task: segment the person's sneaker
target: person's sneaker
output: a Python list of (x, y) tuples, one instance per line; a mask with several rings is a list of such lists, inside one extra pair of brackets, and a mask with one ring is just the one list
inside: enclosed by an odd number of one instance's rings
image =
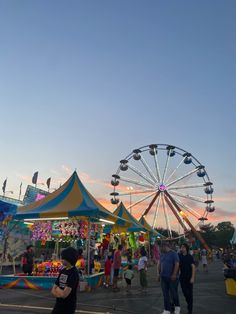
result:
[(161, 313), (164, 314), (170, 314), (172, 312), (165, 310)]
[(175, 309), (174, 314), (180, 314), (180, 307), (175, 307)]

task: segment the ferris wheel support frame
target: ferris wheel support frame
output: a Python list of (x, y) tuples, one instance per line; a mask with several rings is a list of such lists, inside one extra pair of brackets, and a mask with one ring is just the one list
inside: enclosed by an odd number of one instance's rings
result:
[(165, 193), (165, 200), (171, 210), (179, 222), (183, 229), (187, 234), (188, 230), (181, 219), (178, 213), (169, 199)]
[(147, 215), (150, 210), (158, 197), (159, 196), (161, 192), (159, 190), (155, 195), (151, 202), (150, 203), (148, 207), (145, 211), (143, 215), (141, 216), (143, 216)]
[(201, 235), (192, 224), (189, 220), (186, 215), (181, 209), (170, 194), (166, 191), (164, 191), (164, 192), (169, 199), (178, 211), (183, 218), (184, 220), (189, 226), (191, 230), (196, 237), (202, 244), (206, 250), (210, 250), (209, 246), (207, 244)]

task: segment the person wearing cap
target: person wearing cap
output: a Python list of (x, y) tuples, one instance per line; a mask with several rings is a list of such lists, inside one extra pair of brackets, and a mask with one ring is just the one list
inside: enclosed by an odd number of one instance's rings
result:
[(64, 268), (61, 270), (51, 291), (54, 297), (56, 297), (56, 303), (53, 310), (51, 314), (74, 314), (76, 310), (77, 296), (77, 289), (79, 282), (79, 275), (77, 270), (75, 266), (78, 258), (78, 254), (77, 250), (71, 247), (68, 247), (62, 251), (61, 257)]
[(32, 276), (33, 267), (34, 263), (34, 256), (33, 247), (32, 245), (28, 245), (26, 248), (26, 250), (23, 255), (22, 258), (21, 262), (22, 266), (23, 272), (29, 276)]
[(179, 262), (179, 258), (177, 253), (171, 249), (169, 242), (163, 242), (162, 247), (162, 252), (160, 258), (159, 271), (161, 283), (162, 290), (164, 299), (164, 310), (162, 314), (171, 314), (171, 300), (174, 305), (174, 314), (180, 314), (180, 306), (178, 292), (178, 287), (179, 279), (178, 281)]

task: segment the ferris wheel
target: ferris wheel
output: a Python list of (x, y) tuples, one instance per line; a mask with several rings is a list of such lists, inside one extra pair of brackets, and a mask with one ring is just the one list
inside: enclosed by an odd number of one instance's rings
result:
[(210, 180), (205, 167), (189, 152), (176, 146), (165, 144), (151, 144), (134, 150), (127, 156), (121, 160), (116, 173), (112, 175), (111, 184), (114, 190), (109, 194), (112, 196), (111, 203), (117, 205), (121, 200), (126, 207), (137, 218), (144, 216), (151, 224), (153, 228), (162, 228), (168, 230), (168, 239), (174, 239), (177, 232), (180, 237), (185, 235), (191, 231), (204, 228), (204, 224), (208, 219), (208, 215), (215, 211), (214, 202), (212, 197), (213, 191), (213, 184)]

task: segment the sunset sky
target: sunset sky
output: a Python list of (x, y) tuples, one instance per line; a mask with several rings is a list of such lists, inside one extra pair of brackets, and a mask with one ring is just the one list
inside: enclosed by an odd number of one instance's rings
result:
[(0, 188), (7, 177), (7, 191), (14, 191), (13, 197), (18, 197), (20, 185), (23, 181), (23, 191), (30, 182), (34, 172), (39, 171), (39, 183), (44, 183), (48, 177), (52, 176), (52, 188), (56, 188), (68, 178), (75, 169), (85, 185), (94, 196), (110, 209), (115, 208), (110, 203), (110, 178), (119, 166), (119, 161), (136, 148), (153, 143), (173, 144), (190, 152), (205, 165), (215, 190), (214, 197), (216, 210), (211, 219), (213, 223), (229, 220), (236, 224), (236, 147), (235, 143), (236, 127), (236, 98), (235, 94), (236, 80), (236, 35), (236, 0), (200, 0), (196, 1), (126, 0), (113, 1), (109, 0), (61, 1), (1, 0), (0, 5), (0, 100), (1, 116), (0, 131), (1, 137)]

